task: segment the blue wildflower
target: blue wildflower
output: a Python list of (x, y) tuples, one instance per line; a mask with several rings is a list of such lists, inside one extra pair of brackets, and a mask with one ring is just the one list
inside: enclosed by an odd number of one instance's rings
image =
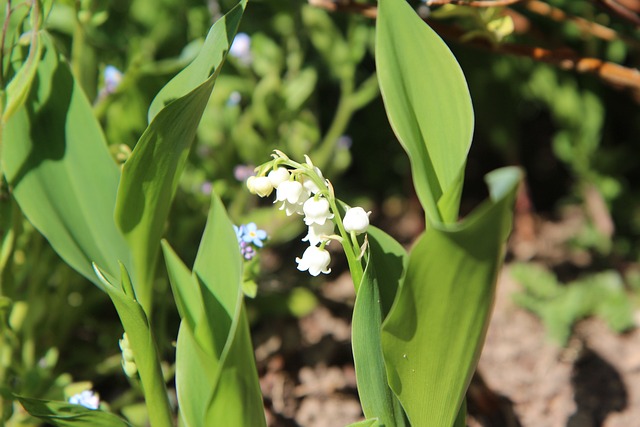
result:
[(252, 243), (259, 248), (263, 247), (263, 242), (267, 237), (266, 231), (258, 229), (256, 224), (252, 222), (253, 223), (246, 224), (244, 233), (242, 237), (243, 241), (247, 243)]
[(236, 235), (237, 238), (239, 243), (243, 241), (243, 239), (245, 232), (245, 226), (243, 225), (239, 226), (233, 225)]
[(229, 54), (237, 59), (246, 66), (251, 62), (251, 39), (249, 35), (241, 32), (236, 35), (229, 50)]
[(104, 73), (104, 77), (105, 89), (108, 94), (115, 92), (122, 80), (123, 76), (122, 72), (115, 67), (110, 65), (105, 67)]

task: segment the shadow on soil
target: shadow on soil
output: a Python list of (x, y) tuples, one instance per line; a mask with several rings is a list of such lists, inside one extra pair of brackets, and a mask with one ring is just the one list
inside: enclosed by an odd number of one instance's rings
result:
[(610, 413), (624, 410), (628, 403), (628, 393), (620, 375), (614, 367), (592, 350), (586, 347), (574, 363), (571, 381), (574, 391), (574, 399), (578, 410), (568, 419), (567, 427), (600, 427)]

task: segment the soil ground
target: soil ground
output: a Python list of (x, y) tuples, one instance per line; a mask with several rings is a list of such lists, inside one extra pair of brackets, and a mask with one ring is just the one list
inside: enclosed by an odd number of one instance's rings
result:
[[(616, 335), (603, 322), (595, 318), (586, 319), (577, 324), (569, 344), (564, 348), (549, 340), (540, 319), (514, 304), (512, 296), (521, 286), (510, 277), (508, 262), (500, 274), (494, 311), (477, 372), (468, 391), (469, 427), (633, 427), (640, 426), (640, 329)], [(353, 303), (353, 289), (349, 274), (343, 273), (334, 280), (326, 282), (318, 292), (320, 303), (310, 314), (299, 319), (282, 319), (260, 324), (254, 332), (257, 358), (269, 425), (273, 427), (303, 426), (308, 427), (338, 427), (362, 419), (357, 393), (350, 343), (350, 316)], [(549, 264), (570, 261), (574, 264), (588, 263), (583, 254), (571, 254), (561, 249), (567, 238), (580, 227), (580, 216), (568, 215), (559, 223), (537, 221), (534, 234), (527, 235), (526, 226), (515, 224), (519, 230), (510, 244), (511, 258), (534, 257)]]

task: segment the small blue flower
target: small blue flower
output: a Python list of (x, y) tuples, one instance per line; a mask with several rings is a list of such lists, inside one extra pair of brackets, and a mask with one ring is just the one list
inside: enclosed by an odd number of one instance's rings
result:
[(229, 54), (237, 59), (246, 66), (251, 62), (251, 39), (249, 35), (245, 33), (238, 33), (235, 37), (229, 50)]
[(233, 91), (227, 100), (226, 105), (230, 107), (236, 106), (240, 104), (242, 98), (241, 94), (237, 91)]
[(76, 394), (69, 399), (69, 403), (83, 406), (87, 408), (92, 410), (96, 410), (99, 408), (100, 400), (97, 394), (90, 390), (85, 390), (80, 393)]
[(242, 242), (246, 231), (244, 225), (239, 226), (233, 225), (238, 241), (238, 242)]
[(267, 237), (266, 231), (258, 229), (256, 223), (250, 223), (245, 225), (245, 231), (242, 237), (243, 241), (247, 243), (252, 243), (259, 248), (263, 247), (263, 242)]
[(123, 77), (122, 72), (115, 67), (110, 65), (105, 67), (104, 73), (104, 77), (105, 89), (107, 93), (113, 93), (117, 88), (121, 82)]

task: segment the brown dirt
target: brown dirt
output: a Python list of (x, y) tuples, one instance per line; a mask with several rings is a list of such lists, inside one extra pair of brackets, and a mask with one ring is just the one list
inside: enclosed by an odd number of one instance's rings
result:
[[(479, 366), (468, 395), (470, 417), (468, 423), (470, 427), (640, 427), (640, 329), (622, 335), (611, 332), (604, 323), (596, 319), (587, 319), (579, 323), (568, 346), (564, 349), (549, 340), (538, 318), (515, 305), (511, 296), (521, 288), (510, 277), (508, 263), (500, 275), (495, 307)], [(255, 331), (256, 353), (269, 425), (273, 427), (297, 426), (314, 427), (331, 427), (347, 425), (363, 418), (358, 401), (350, 344), (350, 314), (353, 303), (353, 288), (348, 274), (344, 273), (334, 281), (325, 283), (319, 292), (320, 304), (308, 315), (300, 319), (276, 320), (267, 324), (263, 321)], [(535, 227), (535, 232), (516, 233), (511, 244), (511, 255), (517, 259), (532, 258), (551, 266), (568, 263), (578, 269), (589, 264), (589, 255), (583, 252), (567, 252), (565, 242), (583, 226), (580, 214), (569, 212), (562, 221), (556, 223), (525, 218), (528, 227)]]

